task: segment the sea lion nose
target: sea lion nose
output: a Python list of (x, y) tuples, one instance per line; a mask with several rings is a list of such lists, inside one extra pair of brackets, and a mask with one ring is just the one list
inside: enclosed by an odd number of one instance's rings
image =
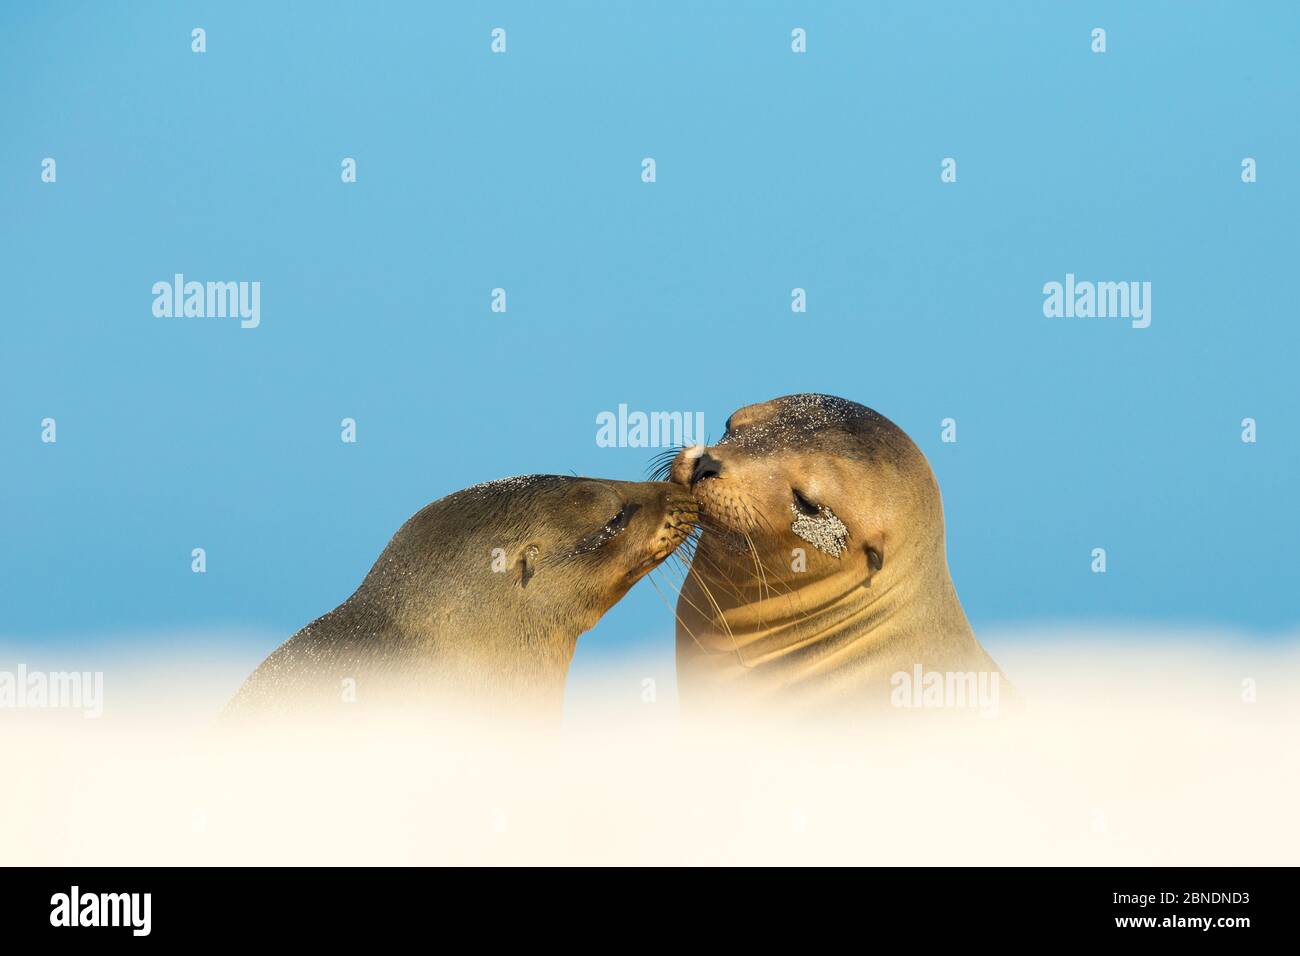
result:
[(696, 459), (689, 484), (693, 485), (706, 478), (721, 476), (722, 468), (722, 462), (712, 456), (708, 452), (704, 452)]
[(704, 452), (706, 446), (699, 444), (681, 450), (673, 461), (668, 477), (671, 482), (684, 486), (689, 486), (691, 482), (695, 463)]

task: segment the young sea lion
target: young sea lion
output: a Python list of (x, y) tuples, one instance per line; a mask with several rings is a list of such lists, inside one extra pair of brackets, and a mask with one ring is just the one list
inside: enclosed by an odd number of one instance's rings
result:
[(496, 480), (454, 493), (421, 509), (399, 529), (354, 594), (338, 607), (304, 627), (273, 652), (246, 681), (229, 708), (237, 712), (296, 709), (305, 704), (331, 707), (356, 700), (408, 706), (470, 707), (497, 715), (513, 711), (558, 713), (576, 641), (641, 578), (676, 549), (690, 533), (695, 505), (687, 492), (667, 482), (636, 483), (562, 476), (536, 475)]
[(733, 706), (738, 698), (813, 712), (837, 713), (888, 702), (897, 689), (896, 674), (970, 674), (1001, 684), (1000, 671), (975, 638), (956, 593), (947, 565), (943, 511), (937, 482), (923, 454), (900, 428), (869, 408), (832, 396), (801, 393), (742, 408), (730, 417), (724, 437), (716, 445), (683, 450), (668, 468), (672, 480), (693, 490), (703, 531), (678, 603), (677, 654), (679, 694), (684, 707)]

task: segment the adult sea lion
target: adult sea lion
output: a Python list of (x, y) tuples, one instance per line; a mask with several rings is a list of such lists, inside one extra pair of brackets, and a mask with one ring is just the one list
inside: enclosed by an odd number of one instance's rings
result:
[(943, 511), (937, 482), (923, 454), (901, 429), (870, 408), (830, 395), (798, 394), (744, 407), (732, 415), (718, 444), (682, 450), (667, 469), (672, 481), (690, 488), (698, 504), (701, 535), (677, 605), (677, 667), (680, 700), (686, 709), (734, 707), (738, 700), (817, 713), (838, 713), (898, 701), (898, 674), (906, 673), (909, 686), (917, 675), (976, 675), (986, 686), (1003, 684), (1000, 670), (976, 640), (953, 586), (947, 563)]
[(330, 708), (354, 702), (475, 709), (491, 713), (558, 713), (576, 641), (643, 576), (674, 551), (690, 533), (694, 519), (694, 500), (678, 486), (665, 482), (629, 482), (547, 475), (499, 479), (455, 493), (422, 508), (398, 530), (354, 594), (335, 609), (305, 626), (274, 651), (245, 682), (228, 709), (234, 713), (296, 710), (306, 704)]

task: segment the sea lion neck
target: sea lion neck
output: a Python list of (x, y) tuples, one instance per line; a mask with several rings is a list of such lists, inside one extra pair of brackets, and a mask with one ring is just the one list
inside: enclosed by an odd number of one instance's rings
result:
[[(910, 623), (919, 594), (955, 594), (944, 561), (896, 562), (888, 574), (872, 574), (865, 558), (858, 562), (846, 555), (842, 567), (824, 573), (796, 572), (761, 562), (705, 535), (701, 541), (690, 575), (682, 588), (681, 624), (707, 654), (730, 655), (747, 668), (795, 655), (843, 649), (849, 644), (872, 645), (885, 643)], [(937, 624), (969, 634), (969, 626), (957, 605), (955, 615)]]

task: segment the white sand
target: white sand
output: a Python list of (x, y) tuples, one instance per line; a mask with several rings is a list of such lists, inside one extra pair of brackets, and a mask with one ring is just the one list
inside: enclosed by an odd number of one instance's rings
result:
[[(669, 864), (720, 863), (1208, 865), (1300, 863), (1300, 765), (1297, 643), (1166, 636), (1143, 647), (1124, 637), (1056, 636), (988, 643), (1026, 702), (990, 717), (911, 712), (883, 722), (840, 728), (698, 727), (678, 719), (664, 660), (575, 671), (564, 725), (538, 732), (343, 720), (232, 733), (214, 728), (212, 716), (256, 661), (243, 654), (140, 665), (139, 658), (107, 666), (104, 717), (45, 711), (0, 711), (0, 864)], [(656, 672), (664, 687), (647, 703), (642, 679)], [(1244, 679), (1256, 681), (1256, 702), (1242, 701)]]

